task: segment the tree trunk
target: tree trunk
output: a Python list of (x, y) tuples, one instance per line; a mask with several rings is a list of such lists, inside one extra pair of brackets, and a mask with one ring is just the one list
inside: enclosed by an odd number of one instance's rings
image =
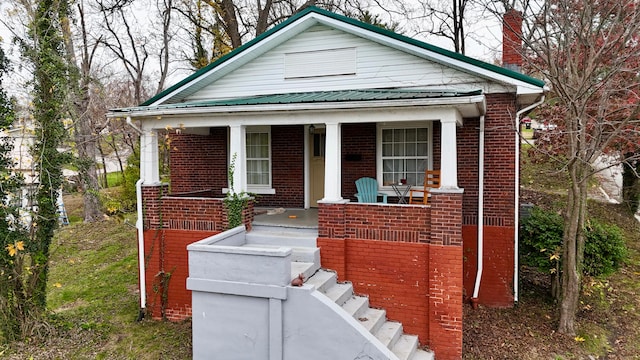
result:
[(586, 167), (579, 161), (574, 161), (569, 164), (569, 171), (571, 179), (571, 187), (568, 193), (567, 207), (565, 211), (565, 219), (563, 240), (564, 246), (562, 260), (562, 282), (560, 312), (560, 319), (558, 327), (559, 333), (575, 336), (575, 314), (578, 307), (581, 283), (582, 265), (581, 267), (584, 251), (584, 239), (583, 232), (586, 209), (587, 189), (585, 177)]
[[(97, 135), (93, 134), (91, 127), (91, 121), (86, 114), (80, 117), (76, 128), (76, 144), (78, 151), (79, 173), (79, 177), (83, 192), (84, 212), (84, 222), (93, 222), (101, 220), (103, 216), (100, 203), (99, 194), (99, 185), (97, 173), (96, 163)], [(104, 170), (106, 177), (106, 167)]]

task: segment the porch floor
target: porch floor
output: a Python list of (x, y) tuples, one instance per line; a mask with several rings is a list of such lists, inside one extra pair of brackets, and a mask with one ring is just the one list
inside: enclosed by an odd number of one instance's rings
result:
[(274, 226), (295, 228), (318, 229), (318, 208), (302, 209), (278, 209), (256, 208), (253, 225)]

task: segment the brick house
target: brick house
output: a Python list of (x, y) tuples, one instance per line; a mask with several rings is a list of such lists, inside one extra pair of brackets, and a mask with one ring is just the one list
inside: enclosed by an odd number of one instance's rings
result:
[[(463, 300), (495, 307), (511, 307), (517, 299), (518, 150), (520, 141), (517, 131), (518, 118), (541, 102), (546, 88), (543, 82), (517, 72), (520, 62), (513, 34), (505, 31), (504, 68), (485, 63), (311, 6), (269, 31), (137, 107), (113, 110), (109, 116), (140, 122), (141, 145), (141, 179), (139, 183), (139, 229), (141, 269), (141, 307), (155, 317), (163, 316), (176, 320), (191, 316), (192, 293), (184, 286), (189, 274), (187, 245), (224, 231), (227, 227), (222, 198), (229, 189), (228, 166), (235, 155), (234, 190), (256, 193), (258, 204), (252, 202), (244, 214), (244, 224), (250, 232), (256, 208), (318, 209), (317, 242), (323, 268), (334, 269), (339, 280), (352, 282), (355, 293), (368, 294), (371, 305), (387, 309), (387, 317), (403, 322), (405, 331), (419, 336), (421, 344), (429, 346), (440, 360), (461, 358)], [(428, 205), (401, 205), (391, 185), (402, 178), (419, 188), (424, 169), (441, 169), (441, 187), (433, 191)], [(388, 204), (357, 203), (355, 181), (363, 176), (377, 179), (379, 190), (389, 195)], [(160, 182), (158, 167), (158, 131), (170, 130), (170, 185)], [(519, 16), (515, 12), (505, 15), (505, 29), (519, 29)]]

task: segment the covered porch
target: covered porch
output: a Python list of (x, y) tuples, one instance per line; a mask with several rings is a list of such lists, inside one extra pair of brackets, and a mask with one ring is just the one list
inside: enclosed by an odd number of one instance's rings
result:
[[(191, 107), (188, 118), (175, 115), (177, 105), (172, 105), (169, 109), (145, 110), (145, 116), (156, 116), (155, 121), (145, 121), (141, 137), (141, 177), (146, 185), (158, 184), (160, 180), (158, 165), (158, 133), (168, 129), (171, 153), (171, 196), (190, 196), (222, 197), (229, 191), (256, 194), (261, 207), (316, 208), (322, 203), (329, 204), (355, 200), (355, 180), (363, 176), (376, 179), (380, 191), (391, 197), (397, 196), (391, 185), (402, 178), (416, 188), (421, 188), (424, 169), (441, 169), (441, 190), (458, 190), (457, 129), (465, 118), (477, 118), (485, 113), (485, 97), (478, 93), (434, 93), (422, 91), (402, 100), (347, 101), (338, 108), (326, 109), (321, 103), (313, 102), (301, 107), (269, 106), (270, 111), (262, 111), (260, 106), (250, 111), (225, 108), (223, 113), (216, 107), (203, 108), (201, 114), (193, 114)], [(227, 176), (231, 164), (234, 168), (232, 179)]]

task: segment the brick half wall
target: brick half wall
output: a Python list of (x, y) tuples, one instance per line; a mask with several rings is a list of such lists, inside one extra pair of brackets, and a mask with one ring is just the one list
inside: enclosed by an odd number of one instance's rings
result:
[[(167, 196), (168, 188), (166, 184), (154, 186), (143, 186), (143, 190), (145, 265), (145, 275), (147, 294), (147, 312), (154, 318), (164, 318), (175, 321), (183, 320), (191, 315), (191, 292), (186, 289), (186, 280), (189, 274), (187, 245), (223, 231), (228, 227), (226, 210), (222, 199), (190, 197), (179, 197)], [(254, 212), (254, 201), (249, 201), (248, 206), (243, 212), (243, 221), (247, 229), (251, 229)]]
[[(317, 243), (320, 248), (322, 267), (337, 270), (339, 281), (351, 281), (357, 293), (368, 295), (371, 306), (386, 309), (388, 319), (402, 322), (406, 333), (418, 335), (421, 343), (429, 346), (440, 360), (462, 359), (463, 254), (461, 221), (462, 205), (462, 192), (433, 194), (433, 207), (423, 206), (388, 205), (347, 203), (343, 204), (321, 204), (319, 210), (319, 237)], [(433, 211), (436, 203), (439, 211)]]
[(212, 231), (164, 230), (148, 230), (144, 232), (145, 258), (146, 273), (145, 274), (147, 294), (147, 314), (156, 319), (164, 318), (174, 321), (179, 321), (191, 316), (191, 291), (186, 289), (186, 280), (189, 274), (187, 245), (218, 233)]

